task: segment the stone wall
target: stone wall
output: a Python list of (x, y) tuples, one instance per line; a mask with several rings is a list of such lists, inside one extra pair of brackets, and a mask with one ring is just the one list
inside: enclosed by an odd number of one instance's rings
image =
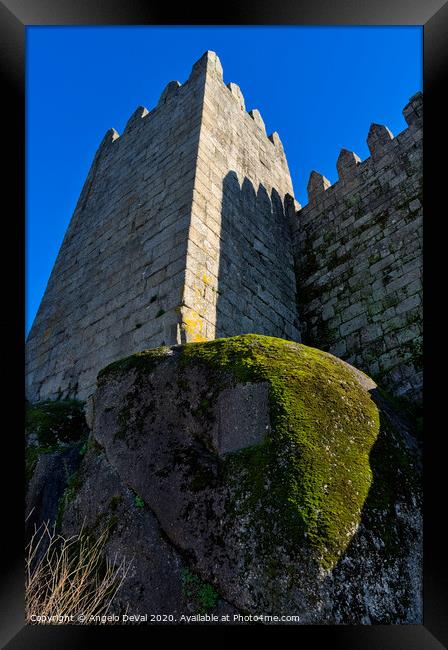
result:
[(292, 193), (292, 183), (282, 144), (276, 132), (268, 136), (261, 116), (257, 108), (247, 112), (243, 95), (235, 83), (224, 84), (220, 62), (214, 53), (207, 53), (207, 73), (192, 210), (192, 217), (188, 247), (187, 275), (185, 297), (185, 327), (188, 340), (210, 339), (247, 333), (257, 333), (299, 340), (295, 299), (296, 291), (290, 235), (284, 209), (285, 196)]
[(192, 195), (203, 99), (203, 79), (195, 76), (182, 85), (171, 81), (162, 94), (156, 108), (150, 112), (140, 107), (131, 117), (122, 135), (110, 130), (99, 147), (72, 218), (27, 342), (27, 391), (30, 400), (56, 397), (60, 393), (84, 398), (93, 389), (98, 371), (109, 362), (148, 347), (179, 342), (178, 311), (183, 291)]
[(325, 177), (312, 171), (308, 185), (309, 203), (291, 219), (298, 290), (298, 305), (302, 329), (302, 342), (329, 351), (368, 373), (384, 387), (396, 394), (420, 401), (422, 386), (421, 350), (422, 346), (422, 93), (416, 93), (403, 110), (408, 127), (395, 138), (385, 126), (372, 124), (367, 141), (371, 156), (363, 162), (352, 152), (342, 149), (337, 162), (339, 180), (332, 187)]
[(239, 87), (224, 84), (220, 61), (214, 52), (208, 52), (194, 65), (187, 83), (169, 82), (156, 107), (150, 112), (141, 107), (133, 113), (121, 137), (111, 128), (99, 147), (60, 250), (43, 299), (29, 335), (26, 348), (26, 388), (29, 401), (72, 396), (84, 399), (94, 390), (97, 372), (108, 363), (143, 349), (246, 332), (255, 332), (297, 339), (293, 258), (282, 200), (292, 189), (287, 163), (277, 134), (267, 137), (260, 114), (255, 110), (247, 114)]

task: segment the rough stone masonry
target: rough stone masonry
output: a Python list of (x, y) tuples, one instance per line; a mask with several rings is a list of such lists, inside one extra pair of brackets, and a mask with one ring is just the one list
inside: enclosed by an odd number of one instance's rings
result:
[(418, 398), (421, 390), (419, 350), (421, 330), (421, 94), (416, 95), (403, 111), (410, 127), (394, 139), (385, 126), (373, 125), (369, 138), (372, 157), (361, 163), (353, 153), (343, 151), (337, 164), (341, 180), (331, 188), (322, 176), (312, 173), (309, 186), (310, 204), (296, 214), (290, 172), (278, 133), (267, 136), (259, 110), (246, 111), (243, 94), (235, 83), (224, 84), (222, 67), (216, 54), (209, 51), (194, 65), (189, 79), (182, 85), (175, 81), (169, 82), (152, 112), (140, 107), (131, 116), (121, 137), (112, 129), (107, 132), (95, 156), (55, 264), (26, 345), (26, 390), (29, 401), (72, 396), (83, 400), (93, 393), (98, 371), (111, 362), (147, 348), (254, 332), (299, 341), (302, 335), (306, 342), (327, 349), (372, 374), (381, 376), (392, 391)]
[(382, 386), (394, 393), (420, 402), (422, 395), (422, 230), (423, 226), (422, 201), (422, 93), (416, 93), (402, 111), (409, 127), (394, 138), (388, 127), (372, 123), (367, 140), (371, 156), (362, 162), (354, 152), (342, 149), (337, 162), (339, 180), (332, 187), (323, 175), (312, 172), (308, 185), (309, 203), (292, 218), (295, 263), (298, 281), (298, 306), (301, 319), (302, 342), (329, 351), (368, 373)]

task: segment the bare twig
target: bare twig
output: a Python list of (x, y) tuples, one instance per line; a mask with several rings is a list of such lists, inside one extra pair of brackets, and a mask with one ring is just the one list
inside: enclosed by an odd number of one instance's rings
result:
[(35, 531), (27, 547), (26, 560), (26, 618), (28, 623), (36, 621), (30, 617), (38, 615), (41, 623), (61, 623), (71, 615), (77, 619), (81, 615), (83, 624), (88, 624), (90, 617), (106, 615), (114, 597), (124, 581), (130, 566), (124, 558), (117, 564), (116, 556), (112, 562), (103, 554), (108, 535), (108, 530), (103, 531), (96, 540), (92, 540), (84, 531), (83, 526), (78, 534), (66, 538), (55, 532), (55, 525), (51, 529), (47, 521)]

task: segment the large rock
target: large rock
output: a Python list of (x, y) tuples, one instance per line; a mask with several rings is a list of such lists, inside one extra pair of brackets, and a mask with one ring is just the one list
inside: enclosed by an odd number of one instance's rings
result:
[(106, 524), (110, 529), (107, 554), (134, 558), (134, 564), (114, 605), (118, 609), (128, 604), (130, 611), (161, 611), (179, 616), (186, 606), (185, 576), (195, 575), (199, 584), (189, 611), (213, 608), (215, 600), (204, 595), (220, 594), (215, 606), (223, 611), (278, 615), (300, 615), (300, 623), (421, 623), (421, 531), (418, 451), (406, 423), (396, 415), (369, 377), (331, 355), (302, 345), (255, 334), (147, 351), (109, 365), (98, 377), (98, 388), (89, 405), (88, 419), (95, 439), (80, 468), (81, 488), (66, 509), (62, 521), (63, 531), (72, 533), (84, 520), (94, 532)]
[(78, 468), (80, 461), (80, 444), (72, 444), (57, 450), (40, 454), (38, 458), (27, 488), (25, 505), (26, 509), (26, 539), (30, 538), (36, 529), (40, 528), (44, 523), (51, 525), (56, 522), (59, 508), (67, 484)]
[(82, 403), (74, 400), (47, 401), (27, 405), (25, 422), (26, 498), (26, 535), (27, 541), (42, 524), (51, 526), (56, 522), (63, 497), (70, 495), (66, 490), (73, 492), (77, 471), (88, 432)]

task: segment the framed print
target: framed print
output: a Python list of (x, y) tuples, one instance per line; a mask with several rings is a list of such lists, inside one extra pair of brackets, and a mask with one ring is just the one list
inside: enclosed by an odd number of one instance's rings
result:
[(25, 391), (25, 451), (20, 433), (8, 437), (18, 477), (7, 503), (11, 512), (2, 603), (5, 648), (83, 647), (102, 637), (203, 634), (225, 640), (254, 633), (287, 633), (344, 648), (442, 648), (446, 642), (439, 520), (441, 461), (435, 416), (444, 401), (434, 368), (437, 336), (433, 305), (440, 298), (437, 244), (431, 215), (443, 184), (433, 154), (439, 135), (447, 6), (378, 5), (363, 12), (355, 3), (341, 2), (337, 10), (306, 5), (245, 12), (244, 6), (210, 20), (193, 12), (170, 23), (160, 7), (132, 6), (15, 5), (12, 1), (2, 5), (3, 57), (8, 161), (15, 230), (8, 240), (17, 243), (17, 272), (5, 271), (8, 310), (24, 316), (26, 347), (17, 328), (9, 335), (6, 404)]

